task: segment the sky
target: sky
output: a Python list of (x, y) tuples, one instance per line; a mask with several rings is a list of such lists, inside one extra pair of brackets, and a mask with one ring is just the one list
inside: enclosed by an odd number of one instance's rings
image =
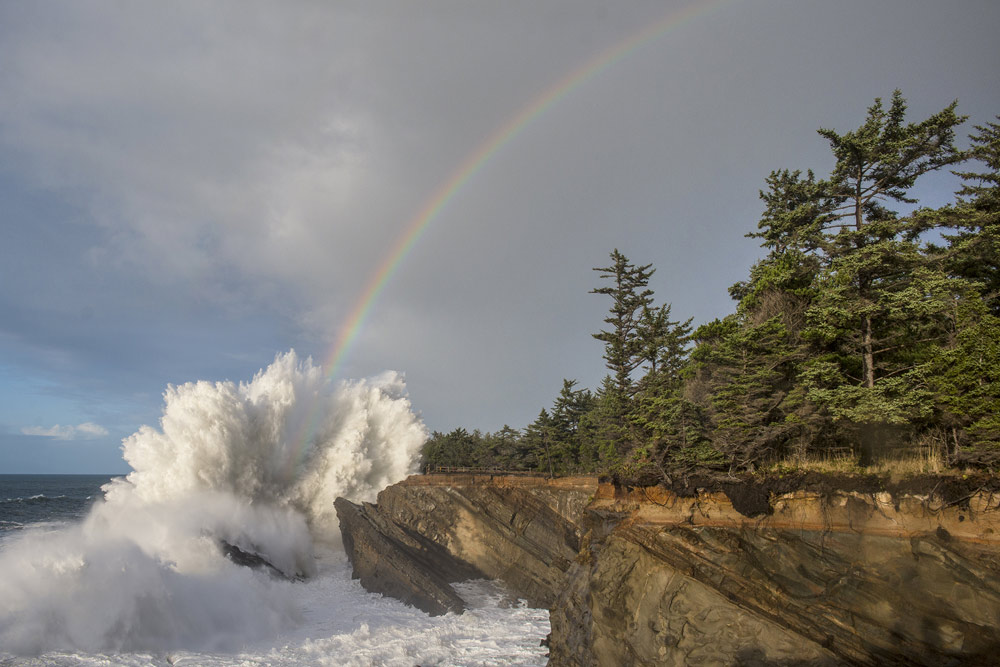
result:
[[(531, 1), (126, 3), (89, 1), (0, 2), (0, 473), (126, 472), (120, 441), (144, 424), (157, 425), (167, 385), (199, 380), (246, 381), (289, 348), (324, 365), (339, 350), (332, 380), (367, 377), (389, 369), (405, 373), (411, 402), (430, 430), (522, 428), (553, 402), (565, 377), (595, 389), (605, 373), (597, 333), (610, 304), (592, 291), (612, 249), (657, 270), (649, 285), (676, 316), (704, 323), (734, 310), (726, 288), (745, 277), (762, 250), (744, 234), (754, 230), (762, 209), (757, 193), (774, 168), (830, 170), (833, 159), (817, 128), (854, 129), (874, 100), (901, 88), (915, 122), (955, 101), (969, 118), (960, 135), (1000, 115), (1000, 4), (992, 0), (781, 0)], [(950, 202), (955, 179), (944, 173), (917, 184), (922, 205)], [(343, 332), (355, 324), (353, 341), (338, 348)], [(365, 290), (381, 276), (386, 280), (369, 300)], [(362, 319), (351, 319), (359, 303), (368, 306)]]

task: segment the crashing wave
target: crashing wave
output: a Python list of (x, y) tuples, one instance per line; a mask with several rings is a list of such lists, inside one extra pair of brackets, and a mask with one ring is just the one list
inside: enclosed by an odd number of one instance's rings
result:
[(372, 501), (379, 490), (415, 472), (427, 430), (412, 411), (401, 375), (391, 372), (372, 379), (332, 384), (319, 367), (289, 351), (247, 382), (193, 382), (167, 388), (159, 428), (144, 426), (123, 441), (123, 453), (133, 472), (106, 485), (104, 497), (81, 523), (43, 534), (21, 531), (0, 552), (0, 646), (16, 653), (37, 653), (52, 649), (103, 651), (187, 649), (214, 650), (237, 647), (251, 638), (271, 636), (297, 622), (293, 584), (234, 564), (232, 553), (253, 554), (291, 580), (315, 571), (315, 545), (336, 543), (339, 538), (333, 502), (337, 496)]

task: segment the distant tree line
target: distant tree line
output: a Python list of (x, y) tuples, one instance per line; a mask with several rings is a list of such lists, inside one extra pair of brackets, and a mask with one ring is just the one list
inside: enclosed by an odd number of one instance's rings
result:
[[(648, 285), (653, 265), (637, 265), (615, 249), (607, 266), (595, 268), (601, 282), (592, 292), (611, 300), (605, 327), (593, 336), (603, 342), (607, 376), (595, 392), (566, 379), (554, 404), (523, 430), (434, 433), (424, 449), (426, 463), (531, 470), (552, 474), (603, 472), (632, 478), (652, 475), (664, 478), (701, 466), (741, 471), (845, 450), (863, 465), (883, 454), (929, 447), (946, 464), (997, 470), (1000, 460), (1000, 122), (974, 127), (969, 151), (955, 147), (955, 130), (966, 118), (956, 114), (956, 102), (919, 123), (905, 121), (906, 102), (897, 90), (887, 108), (876, 98), (860, 128), (844, 133), (821, 128), (836, 161), (832, 173), (821, 179), (811, 171), (781, 170), (770, 173), (760, 194), (765, 210), (751, 237), (760, 239), (767, 255), (751, 267), (747, 279), (730, 287), (736, 312), (695, 328), (690, 320), (673, 319), (670, 304), (657, 304)], [(949, 168), (963, 181), (954, 202), (939, 209), (916, 208), (912, 190), (922, 175)]]

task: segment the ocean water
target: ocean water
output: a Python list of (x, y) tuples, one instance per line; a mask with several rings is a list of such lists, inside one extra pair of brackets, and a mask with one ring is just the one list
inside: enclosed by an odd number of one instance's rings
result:
[[(145, 426), (124, 441), (124, 458), (133, 470), (128, 476), (0, 476), (0, 665), (543, 665), (547, 659), (541, 641), (549, 632), (548, 611), (530, 608), (490, 581), (468, 582), (457, 587), (470, 606), (466, 614), (432, 617), (392, 599), (365, 592), (350, 576), (350, 567), (342, 551), (333, 503), (337, 496), (373, 502), (377, 491), (415, 471), (426, 430), (411, 408), (401, 376), (395, 374), (349, 383), (329, 383), (319, 368), (289, 352), (245, 383), (195, 382), (167, 389), (159, 427)], [(241, 567), (225, 557), (227, 543), (267, 560), (274, 569)]]
[(109, 475), (10, 475), (0, 474), (0, 540), (8, 533), (19, 531), (29, 526), (36, 529), (48, 526), (55, 527), (81, 519), (95, 502), (103, 497), (102, 486), (110, 482), (113, 476)]

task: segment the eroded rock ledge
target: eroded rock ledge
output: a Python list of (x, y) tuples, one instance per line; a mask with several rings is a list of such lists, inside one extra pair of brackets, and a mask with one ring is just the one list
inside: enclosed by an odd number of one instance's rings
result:
[[(585, 478), (557, 478), (454, 476), (414, 476), (381, 492), (376, 505), (337, 504), (345, 543), (356, 573), (368, 589), (397, 596), (432, 613), (461, 610), (461, 601), (449, 603), (449, 582), (472, 575), (502, 579), (515, 594), (551, 610), (551, 665), (835, 664), (995, 664), (1000, 651), (1000, 495), (983, 487), (963, 495), (875, 490), (803, 490), (768, 493), (765, 511), (751, 511), (737, 489), (691, 489), (685, 495), (659, 488), (625, 488)], [(420, 602), (422, 596), (441, 601), (437, 608)]]
[(551, 481), (533, 477), (478, 478), (459, 476), (415, 476), (381, 491), (375, 504), (355, 505), (341, 498), (335, 501), (345, 547), (357, 577), (368, 590), (397, 597), (432, 614), (463, 611), (462, 601), (449, 584), (478, 576), (501, 580), (536, 607), (551, 607), (567, 585), (567, 572), (579, 553), (583, 510), (597, 489), (595, 478), (565, 478)]

